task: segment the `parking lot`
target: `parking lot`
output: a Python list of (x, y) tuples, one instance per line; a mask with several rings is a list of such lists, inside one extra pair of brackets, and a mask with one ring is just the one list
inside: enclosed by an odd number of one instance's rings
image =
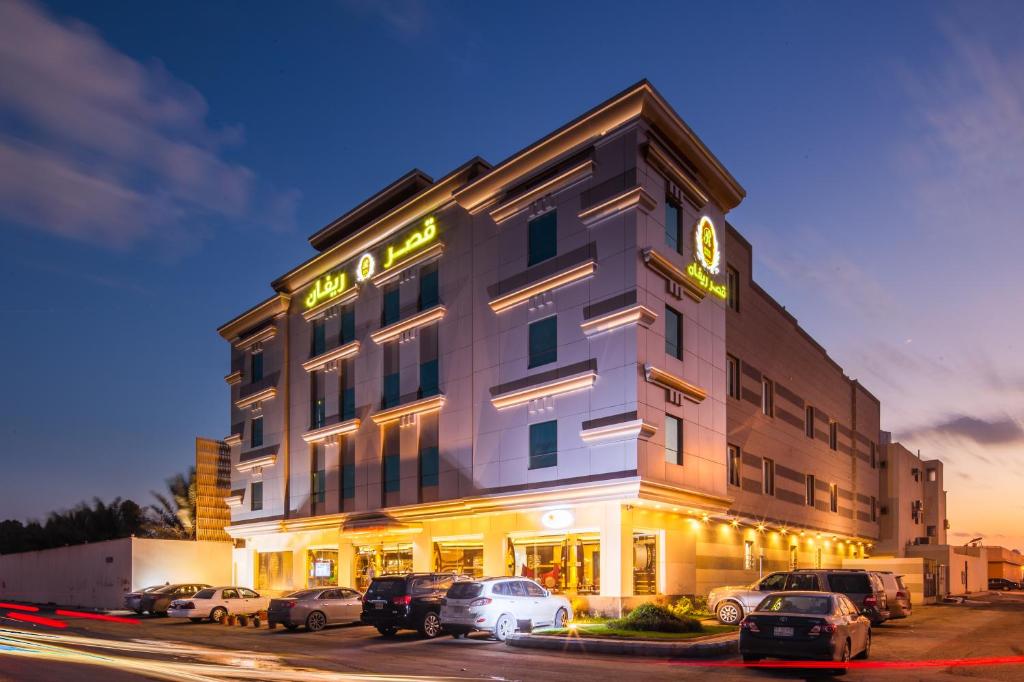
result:
[[(48, 644), (112, 658), (113, 669), (94, 665), (75, 668), (73, 677), (66, 674), (73, 663), (66, 657), (5, 655), (4, 641), (0, 640), (0, 680), (22, 681), (63, 679), (132, 680), (163, 674), (157, 666), (169, 665), (165, 679), (345, 679), (350, 676), (388, 676), (392, 679), (461, 679), (548, 680), (609, 678), (659, 680), (697, 678), (713, 672), (717, 679), (802, 679), (805, 672), (743, 669), (734, 658), (705, 661), (677, 661), (522, 650), (476, 636), (465, 639), (422, 640), (408, 630), (391, 639), (381, 637), (372, 627), (338, 626), (316, 633), (234, 627), (145, 616), (136, 624), (70, 620), (68, 629), (54, 630), (5, 620), (0, 623), (0, 630), (48, 638)], [(871, 663), (892, 662), (902, 667), (851, 670), (846, 679), (863, 680), (947, 679), (951, 677), (1015, 681), (1024, 678), (1024, 665), (952, 665), (928, 662), (1022, 656), (1021, 634), (1024, 630), (1024, 592), (979, 595), (972, 604), (918, 607), (910, 619), (890, 622), (876, 629)]]

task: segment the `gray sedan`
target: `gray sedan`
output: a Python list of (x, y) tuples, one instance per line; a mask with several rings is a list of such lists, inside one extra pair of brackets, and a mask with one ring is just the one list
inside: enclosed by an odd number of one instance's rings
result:
[(360, 621), (362, 610), (362, 595), (355, 589), (336, 587), (315, 588), (294, 592), (282, 598), (272, 599), (268, 610), (268, 623), (273, 626), (279, 623), (291, 631), (304, 624), (308, 631), (318, 631), (330, 624), (355, 623)]

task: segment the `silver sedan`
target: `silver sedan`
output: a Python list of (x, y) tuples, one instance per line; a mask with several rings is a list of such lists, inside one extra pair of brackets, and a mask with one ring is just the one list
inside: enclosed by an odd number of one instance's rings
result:
[(281, 624), (289, 630), (294, 630), (303, 625), (310, 631), (318, 631), (330, 624), (355, 623), (360, 622), (362, 610), (362, 595), (354, 589), (338, 587), (325, 587), (298, 591), (281, 598), (272, 599), (268, 611), (268, 623), (272, 625)]

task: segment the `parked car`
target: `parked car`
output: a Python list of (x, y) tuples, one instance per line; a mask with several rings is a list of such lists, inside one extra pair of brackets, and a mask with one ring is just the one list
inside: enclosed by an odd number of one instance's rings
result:
[(142, 595), (139, 607), (141, 611), (156, 615), (166, 615), (171, 602), (178, 599), (192, 596), (200, 590), (211, 587), (208, 585), (191, 583), (189, 584), (174, 584), (161, 587), (154, 591)]
[(710, 592), (708, 600), (709, 606), (717, 616), (720, 622), (727, 624), (737, 624), (762, 601), (766, 593), (780, 591), (819, 591), (843, 593), (862, 609), (874, 624), (879, 624), (890, 618), (885, 591), (879, 576), (861, 569), (807, 569), (802, 570), (772, 573), (749, 586), (716, 588)]
[(166, 585), (156, 585), (147, 587), (131, 592), (125, 594), (123, 602), (125, 609), (141, 614), (143, 613), (141, 606), (141, 600), (144, 595), (156, 591)]
[(988, 589), (991, 590), (1007, 591), (1012, 590), (1021, 590), (1021, 584), (1005, 578), (990, 578), (988, 581)]
[(207, 588), (199, 591), (189, 598), (175, 600), (170, 605), (167, 612), (168, 616), (187, 618), (196, 623), (208, 618), (212, 622), (218, 622), (230, 614), (252, 615), (268, 608), (270, 600), (247, 588), (234, 586), (230, 587)]
[(360, 622), (362, 610), (362, 594), (352, 588), (328, 587), (302, 590), (294, 592), (282, 598), (270, 599), (268, 611), (268, 621), (271, 625), (280, 624), (290, 630), (294, 630), (303, 625), (310, 631), (318, 631), (331, 624)]
[(391, 636), (400, 629), (415, 629), (425, 638), (434, 638), (441, 634), (442, 628), (440, 617), (441, 602), (448, 590), (456, 581), (469, 579), (452, 573), (413, 573), (405, 575), (393, 575), (374, 578), (364, 594), (361, 622), (375, 627), (382, 635)]
[(878, 575), (882, 582), (886, 593), (887, 603), (890, 613), (890, 618), (897, 619), (909, 617), (912, 613), (912, 608), (910, 592), (905, 585), (901, 576), (897, 575), (890, 571), (872, 571)]
[[(769, 593), (755, 609), (741, 621), (739, 648), (742, 660), (746, 663), (759, 661), (764, 658), (837, 661), (844, 664), (853, 658), (868, 658), (871, 645), (871, 626), (869, 620), (845, 594), (817, 591), (790, 591)], [(845, 674), (845, 668), (838, 668), (832, 674)]]
[(511, 577), (503, 577), (457, 582), (451, 586), (442, 602), (440, 615), (442, 628), (456, 637), (461, 637), (472, 631), (490, 632), (497, 641), (504, 641), (518, 629), (528, 629), (545, 626), (564, 627), (572, 618), (572, 608), (569, 600), (562, 596), (553, 594), (531, 579)]

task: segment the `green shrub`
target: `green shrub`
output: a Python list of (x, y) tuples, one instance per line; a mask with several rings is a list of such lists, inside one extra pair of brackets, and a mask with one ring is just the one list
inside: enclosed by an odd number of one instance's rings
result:
[(708, 608), (706, 597), (701, 596), (687, 597), (684, 596), (677, 600), (674, 604), (669, 607), (672, 613), (678, 617), (683, 618), (687, 617), (700, 619), (707, 618), (712, 616)]
[(625, 617), (607, 623), (608, 628), (638, 631), (647, 631), (671, 633), (698, 632), (703, 630), (700, 621), (685, 616), (681, 617), (675, 614), (670, 608), (652, 603), (645, 603), (632, 610)]

